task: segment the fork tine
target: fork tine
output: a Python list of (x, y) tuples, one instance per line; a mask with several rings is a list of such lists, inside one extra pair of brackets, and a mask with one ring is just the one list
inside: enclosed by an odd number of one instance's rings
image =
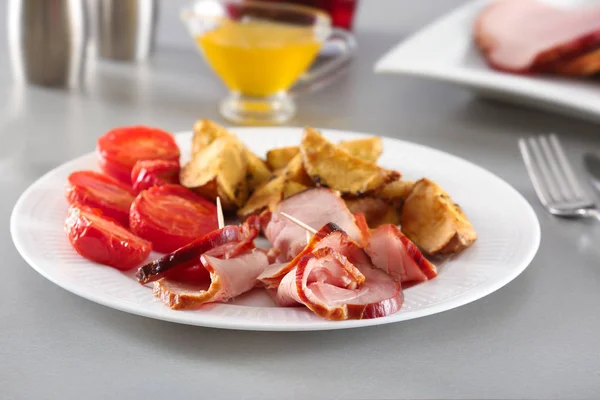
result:
[(558, 157), (553, 147), (551, 147), (547, 136), (540, 136), (538, 140), (543, 154), (551, 171), (552, 176), (557, 187), (558, 192), (560, 192), (562, 199), (566, 201), (572, 200), (578, 196), (571, 190), (571, 186), (567, 183), (565, 174), (559, 163)]
[(587, 199), (587, 194), (582, 188), (579, 182), (574, 173), (571, 165), (567, 158), (561, 145), (556, 135), (551, 133), (550, 138), (550, 143), (554, 150), (557, 156), (559, 164), (564, 172), (566, 179), (570, 186), (573, 191), (579, 199)]
[(541, 176), (547, 188), (551, 198), (550, 200), (555, 202), (561, 200), (560, 194), (549, 167), (547, 162), (542, 153), (540, 144), (536, 138), (529, 138), (528, 142), (531, 149), (534, 164), (541, 173)]
[(542, 204), (545, 205), (549, 204), (550, 199), (550, 195), (541, 175), (534, 165), (533, 157), (525, 139), (520, 138), (518, 142), (519, 148), (527, 171), (535, 191)]

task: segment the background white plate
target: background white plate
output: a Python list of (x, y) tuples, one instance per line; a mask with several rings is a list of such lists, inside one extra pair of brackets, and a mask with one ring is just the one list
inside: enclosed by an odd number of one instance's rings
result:
[[(375, 67), (375, 72), (406, 74), (445, 81), (469, 87), (484, 95), (508, 101), (600, 121), (600, 85), (597, 79), (582, 79), (517, 75), (495, 71), (487, 66), (473, 40), (473, 23), (482, 8), (493, 0), (478, 0), (467, 4), (431, 24), (398, 45), (379, 60)], [(563, 6), (580, 6), (596, 2), (593, 0), (555, 0), (550, 2)]]
[[(512, 280), (525, 269), (537, 251), (540, 238), (539, 224), (533, 210), (524, 198), (504, 181), (489, 172), (466, 161), (442, 152), (422, 146), (384, 137), (384, 152), (380, 160), (381, 165), (401, 171), (409, 180), (427, 176), (443, 186), (463, 208), (479, 233), (479, 240), (469, 249), (440, 267), (438, 278), (405, 290), (405, 300), (400, 312), (387, 317), (368, 320), (326, 321), (301, 308), (276, 308), (263, 290), (256, 290), (228, 304), (212, 304), (195, 311), (173, 311), (153, 297), (150, 288), (139, 285), (131, 273), (124, 274), (112, 268), (93, 263), (79, 256), (71, 247), (63, 231), (67, 207), (63, 192), (67, 177), (73, 170), (96, 169), (96, 156), (91, 153), (69, 162), (49, 172), (25, 191), (15, 206), (11, 219), (11, 232), (16, 247), (26, 261), (43, 276), (72, 293), (112, 308), (148, 317), (186, 324), (233, 329), (258, 330), (324, 330), (376, 325), (416, 318), (461, 306), (493, 292)], [(302, 130), (298, 128), (238, 128), (232, 130), (261, 157), (269, 148), (299, 144)], [(367, 135), (327, 130), (323, 133), (334, 142)], [(191, 132), (176, 135), (185, 159), (189, 156)]]

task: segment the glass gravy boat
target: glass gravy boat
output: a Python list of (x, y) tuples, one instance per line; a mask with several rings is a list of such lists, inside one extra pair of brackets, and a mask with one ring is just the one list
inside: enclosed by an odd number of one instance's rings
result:
[[(318, 89), (327, 84), (342, 71), (341, 67), (351, 59), (355, 44), (353, 36), (348, 32), (332, 27), (330, 17), (318, 9), (281, 3), (272, 3), (238, 0), (200, 0), (183, 10), (182, 19), (210, 67), (231, 92), (220, 104), (220, 112), (227, 120), (239, 124), (276, 124), (285, 122), (294, 116), (296, 109), (293, 99), (294, 95)], [(307, 71), (327, 41), (342, 43), (348, 49)]]

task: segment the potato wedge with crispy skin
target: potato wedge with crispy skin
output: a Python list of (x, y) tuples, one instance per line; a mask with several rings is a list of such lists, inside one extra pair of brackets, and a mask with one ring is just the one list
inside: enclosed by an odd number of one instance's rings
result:
[(238, 216), (242, 219), (245, 219), (252, 215), (258, 215), (267, 208), (271, 208), (278, 204), (281, 200), (314, 186), (313, 182), (306, 174), (302, 166), (300, 154), (292, 162), (288, 164), (288, 167), (281, 170), (270, 178), (270, 180), (266, 182), (255, 190), (246, 203), (238, 212)]
[(427, 254), (434, 256), (455, 254), (468, 247), (477, 239), (477, 235), (472, 225), (459, 206), (454, 203), (448, 194), (437, 184), (427, 179), (420, 179), (414, 186), (402, 207), (401, 220), (402, 232)]
[(249, 192), (251, 193), (269, 179), (272, 173), (267, 166), (265, 162), (253, 153), (248, 149), (244, 147), (244, 153), (246, 157), (247, 161), (247, 171), (246, 178), (248, 182)]
[(195, 122), (193, 127), (192, 150), (192, 156), (205, 148), (218, 138), (230, 135), (230, 133), (223, 127), (209, 120), (203, 119)]
[(285, 176), (280, 175), (278, 176), (274, 176), (269, 180), (255, 190), (248, 200), (237, 212), (238, 217), (243, 220), (244, 220), (253, 215), (257, 215), (266, 209), (276, 205), (283, 199), (283, 193), (285, 182)]
[(310, 187), (304, 185), (300, 183), (288, 180), (285, 180), (284, 182), (282, 195), (282, 199), (285, 199), (293, 195), (301, 192), (310, 188)]
[(382, 141), (380, 137), (368, 137), (366, 138), (339, 142), (338, 147), (345, 150), (352, 155), (365, 161), (376, 162), (382, 153), (383, 149)]
[(341, 149), (325, 139), (322, 135), (312, 128), (306, 128), (301, 145), (301, 152), (304, 167), (307, 173), (317, 186), (327, 187), (338, 190), (344, 194), (357, 196), (368, 193), (374, 193), (380, 191), (387, 184), (400, 178), (400, 173), (384, 169), (372, 162), (362, 160)]
[(372, 229), (384, 224), (389, 224), (398, 225), (400, 221), (398, 209), (380, 197), (364, 196), (357, 198), (352, 198), (344, 199), (347, 206), (353, 214), (360, 213), (364, 215), (368, 225)]
[(415, 181), (405, 180), (398, 180), (385, 185), (382, 189), (379, 195), (382, 199), (399, 208), (408, 196), (412, 190), (415, 184)]
[(311, 178), (307, 173), (304, 167), (301, 154), (297, 154), (290, 162), (286, 167), (286, 168), (280, 172), (286, 177), (286, 180), (298, 183), (308, 187), (314, 187), (315, 184)]
[[(345, 141), (340, 142), (337, 146), (347, 151), (354, 156), (364, 160), (374, 162), (378, 159), (382, 152), (382, 142), (380, 137), (368, 137), (368, 138)], [(289, 146), (287, 147), (275, 148), (267, 152), (267, 164), (273, 171), (278, 170), (286, 166), (300, 151), (300, 146)]]
[(289, 146), (287, 147), (282, 147), (269, 150), (266, 155), (267, 164), (269, 168), (273, 171), (279, 170), (286, 167), (293, 158), (298, 155), (300, 150), (298, 146)]
[(244, 157), (246, 158), (247, 170), (248, 190), (251, 192), (271, 177), (271, 172), (266, 163), (248, 149), (235, 135), (231, 133), (225, 128), (209, 120), (197, 120), (193, 127), (194, 135), (192, 141), (192, 157), (205, 148), (218, 138), (228, 136), (235, 137), (238, 141), (243, 150)]
[(243, 149), (236, 137), (230, 135), (217, 138), (194, 155), (191, 161), (182, 168), (180, 174), (180, 181), (182, 185), (194, 191), (211, 200), (215, 200), (217, 196), (221, 197), (222, 206), (226, 209), (235, 209), (241, 206), (246, 202), (248, 195), (248, 183), (246, 179), (247, 160), (243, 153)]

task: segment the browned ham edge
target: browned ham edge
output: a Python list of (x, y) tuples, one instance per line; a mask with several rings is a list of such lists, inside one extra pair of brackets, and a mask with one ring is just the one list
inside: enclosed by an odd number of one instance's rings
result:
[(269, 265), (266, 253), (259, 249), (253, 249), (242, 254), (238, 254), (234, 258), (222, 259), (204, 254), (200, 259), (202, 264), (210, 274), (210, 283), (207, 287), (203, 285), (189, 285), (171, 281), (163, 278), (153, 283), (153, 294), (172, 309), (183, 309), (201, 305), (210, 302), (225, 302), (254, 288), (257, 283), (257, 276)]
[(424, 281), (437, 277), (437, 270), (435, 266), (425, 258), (416, 245), (409, 240), (396, 226), (388, 224), (379, 227), (371, 232), (366, 251), (375, 266), (385, 272), (400, 283), (415, 283)]

